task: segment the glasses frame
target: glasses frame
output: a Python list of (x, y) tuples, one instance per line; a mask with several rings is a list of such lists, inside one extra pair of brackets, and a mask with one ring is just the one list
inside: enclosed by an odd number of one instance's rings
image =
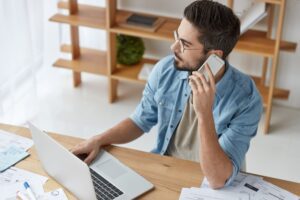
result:
[(179, 35), (177, 31), (178, 30), (175, 30), (173, 31), (175, 42), (179, 42), (180, 48), (180, 52), (183, 53), (184, 53), (185, 50), (201, 50), (203, 49), (195, 48), (185, 48), (185, 46), (183, 42), (179, 37)]

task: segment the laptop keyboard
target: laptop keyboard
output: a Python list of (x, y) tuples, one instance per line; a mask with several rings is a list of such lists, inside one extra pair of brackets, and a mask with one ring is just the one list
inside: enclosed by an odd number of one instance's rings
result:
[(90, 167), (90, 170), (92, 177), (93, 182), (96, 194), (97, 199), (100, 200), (110, 200), (114, 199), (123, 194), (123, 192), (113, 185), (100, 175), (92, 169)]

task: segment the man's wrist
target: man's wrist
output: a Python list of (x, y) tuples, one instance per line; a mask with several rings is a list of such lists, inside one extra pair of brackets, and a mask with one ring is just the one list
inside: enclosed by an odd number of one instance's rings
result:
[(209, 112), (205, 113), (197, 114), (198, 121), (198, 125), (202, 125), (206, 123), (207, 123), (208, 120), (213, 119), (213, 117), (212, 112)]
[(105, 145), (104, 142), (104, 136), (103, 138), (104, 134), (103, 133), (95, 136), (94, 135), (94, 139), (99, 146), (101, 146)]

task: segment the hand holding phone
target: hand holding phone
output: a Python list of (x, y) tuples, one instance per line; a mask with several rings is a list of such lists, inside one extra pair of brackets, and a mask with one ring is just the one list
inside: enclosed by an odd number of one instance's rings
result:
[[(196, 114), (199, 120), (200, 119), (206, 119), (206, 117), (212, 112), (213, 102), (214, 104), (215, 88), (215, 80), (210, 80), (211, 77), (211, 79), (215, 79), (215, 77), (220, 71), (225, 62), (215, 54), (211, 54), (208, 58), (198, 70), (198, 72), (193, 72), (191, 76), (188, 78), (190, 79), (189, 84), (192, 90), (191, 96), (191, 100)], [(203, 73), (204, 77), (201, 75)], [(201, 74), (198, 73), (200, 72)]]
[(201, 67), (197, 70), (205, 76), (206, 80), (209, 80), (208, 72), (205, 69), (205, 65), (208, 64), (208, 65), (211, 70), (214, 77), (216, 76), (222, 67), (225, 63), (224, 60), (223, 60), (215, 54), (211, 54)]

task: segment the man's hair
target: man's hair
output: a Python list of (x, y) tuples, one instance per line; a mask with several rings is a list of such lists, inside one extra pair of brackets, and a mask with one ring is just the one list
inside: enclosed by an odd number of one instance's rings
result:
[(184, 11), (184, 18), (188, 20), (199, 31), (200, 35), (198, 38), (199, 42), (204, 46), (204, 52), (206, 53), (211, 50), (223, 50), (223, 60), (227, 57), (234, 47), (238, 40), (240, 35), (240, 22), (238, 18), (231, 9), (217, 2), (214, 2), (210, 0), (197, 0), (186, 7)]

